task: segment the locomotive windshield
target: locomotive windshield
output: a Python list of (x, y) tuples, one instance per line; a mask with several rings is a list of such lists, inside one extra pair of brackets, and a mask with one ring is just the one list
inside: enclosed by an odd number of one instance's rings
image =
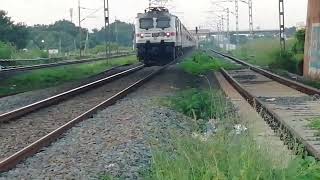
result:
[(149, 29), (154, 27), (153, 23), (153, 19), (151, 18), (143, 18), (141, 19), (140, 20), (140, 28), (143, 29)]
[(159, 28), (163, 28), (161, 29), (165, 28), (169, 28), (170, 26), (170, 19), (168, 18), (158, 18), (157, 21), (157, 26), (155, 27)]

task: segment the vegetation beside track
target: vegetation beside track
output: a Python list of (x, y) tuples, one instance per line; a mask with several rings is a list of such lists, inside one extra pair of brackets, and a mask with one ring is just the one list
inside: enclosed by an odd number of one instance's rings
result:
[(115, 66), (131, 64), (137, 63), (137, 60), (135, 56), (126, 56), (128, 57), (114, 58), (109, 61), (100, 61), (88, 64), (82, 64), (65, 66), (61, 67), (41, 69), (17, 75), (0, 82), (0, 96), (5, 96), (5, 95), (18, 93), (40, 89), (45, 88), (51, 87), (63, 84), (63, 83), (77, 81), (100, 73)]
[(317, 131), (315, 134), (316, 136), (320, 136), (320, 117), (312, 119), (311, 120), (309, 126), (311, 128)]
[[(320, 164), (314, 158), (308, 157), (304, 159), (300, 158), (293, 159), (285, 169), (271, 161), (266, 154), (272, 154), (267, 151), (267, 147), (258, 146), (254, 138), (248, 130), (248, 132), (236, 133), (233, 127), (241, 121), (234, 112), (229, 103), (220, 91), (202, 91), (193, 89), (178, 93), (178, 95), (169, 99), (169, 103), (170, 107), (182, 112), (191, 118), (195, 124), (193, 131), (186, 135), (182, 135), (172, 131), (172, 138), (168, 145), (153, 147), (153, 151), (152, 166), (150, 172), (146, 175), (146, 179), (156, 179), (160, 180), (175, 179), (237, 179), (255, 180), (256, 179), (268, 179), (283, 180), (288, 179), (292, 180), (311, 179), (320, 179)], [(201, 119), (206, 119), (215, 124), (216, 130), (211, 136), (207, 133), (210, 126)], [(207, 93), (212, 94), (212, 98), (208, 97)], [(178, 102), (183, 98), (184, 103)], [(198, 117), (194, 114), (200, 114)], [(206, 101), (202, 100), (206, 97)]]
[[(163, 104), (190, 117), (190, 121), (195, 124), (191, 132), (184, 134), (174, 131), (166, 145), (161, 144), (152, 146), (152, 165), (150, 171), (145, 175), (146, 179), (166, 180), (171, 179), (191, 179), (196, 180), (200, 179), (204, 180), (219, 179), (244, 179), (248, 180), (265, 179), (285, 180), (320, 179), (320, 163), (311, 157), (303, 158), (299, 156), (291, 161), (287, 167), (277, 164), (271, 160), (267, 154), (272, 154), (268, 148), (257, 144), (255, 138), (251, 135), (251, 131), (245, 131), (237, 132), (234, 127), (237, 124), (241, 124), (242, 120), (238, 117), (230, 103), (221, 91), (215, 90), (190, 89), (178, 93), (176, 96), (165, 99)], [(190, 71), (187, 67), (186, 71), (192, 74), (200, 75), (196, 72), (208, 73), (204, 69), (201, 64), (200, 67), (194, 67), (195, 70), (201, 69), (201, 71)]]
[(214, 58), (210, 57), (210, 56), (203, 52), (196, 52), (192, 57), (187, 59), (181, 63), (182, 68), (187, 72), (192, 74), (194, 75), (198, 75), (203, 74), (209, 71), (216, 71), (223, 67), (223, 68), (228, 69), (235, 69), (239, 68), (239, 66), (226, 61), (220, 60), (222, 59)]
[(278, 69), (287, 71), (291, 73), (302, 75), (303, 67), (304, 47), (305, 33), (304, 29), (299, 31), (297, 31), (294, 38), (287, 41), (287, 50), (284, 52), (280, 52), (279, 40), (274, 38), (265, 38), (253, 40), (247, 43), (242, 45), (236, 50), (232, 52), (235, 56), (239, 58), (247, 61), (252, 64), (258, 65), (262, 67), (268, 67), (272, 69)]

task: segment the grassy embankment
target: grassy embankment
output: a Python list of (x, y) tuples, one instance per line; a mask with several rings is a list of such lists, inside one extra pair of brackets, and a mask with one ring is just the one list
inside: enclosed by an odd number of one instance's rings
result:
[[(192, 180), (210, 180), (214, 179), (225, 180), (231, 179), (254, 180), (274, 180), (283, 180), (287, 179), (294, 180), (309, 179), (307, 180), (320, 179), (320, 164), (313, 158), (309, 157), (305, 159), (299, 158), (292, 160), (287, 167), (280, 167), (274, 164), (267, 156), (267, 148), (257, 145), (255, 139), (251, 134), (250, 131), (239, 134), (234, 133), (233, 126), (241, 121), (233, 111), (232, 107), (221, 92), (217, 90), (211, 91), (194, 89), (184, 91), (168, 99), (168, 106), (190, 117), (191, 121), (196, 124), (193, 129), (193, 131), (183, 135), (179, 133), (172, 132), (172, 136), (168, 144), (161, 144), (153, 147), (152, 169), (146, 174), (146, 179), (167, 180)], [(211, 70), (216, 70), (220, 66), (205, 65), (193, 66), (194, 69), (185, 64), (191, 63), (187, 61), (181, 65), (187, 71), (195, 75), (199, 75)], [(209, 121), (214, 121), (218, 127), (218, 131), (214, 135), (207, 138), (199, 138), (199, 136), (193, 136), (194, 132), (202, 134), (206, 129)], [(207, 61), (198, 59), (197, 62), (205, 62)], [(203, 58), (204, 54), (195, 58)]]
[(17, 75), (9, 78), (0, 82), (0, 96), (17, 93), (35, 90), (45, 88), (51, 87), (63, 84), (63, 83), (77, 81), (100, 73), (115, 66), (122, 65), (138, 63), (135, 56), (128, 56), (126, 57), (116, 58), (111, 60), (110, 62), (100, 61), (88, 64), (82, 64), (65, 66), (61, 67), (41, 69)]

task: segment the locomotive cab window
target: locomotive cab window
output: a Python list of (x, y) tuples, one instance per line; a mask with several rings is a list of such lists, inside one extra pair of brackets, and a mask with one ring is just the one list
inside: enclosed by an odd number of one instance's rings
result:
[(147, 30), (153, 28), (154, 28), (153, 21), (153, 19), (151, 18), (143, 18), (141, 19), (140, 20), (140, 28), (142, 29), (146, 29)]
[(169, 28), (170, 26), (170, 19), (168, 18), (158, 18), (157, 21), (157, 26), (155, 27), (163, 29), (165, 28)]

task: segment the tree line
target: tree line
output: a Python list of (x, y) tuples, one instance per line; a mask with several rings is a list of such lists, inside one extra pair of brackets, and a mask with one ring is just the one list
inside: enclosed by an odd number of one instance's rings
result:
[[(6, 44), (18, 50), (25, 49), (58, 49), (64, 52), (69, 52), (80, 48), (80, 32), (80, 28), (73, 23), (67, 20), (61, 20), (49, 25), (40, 24), (32, 26), (28, 26), (23, 23), (14, 23), (4, 10), (0, 10), (0, 48)], [(108, 40), (115, 44), (122, 46), (131, 46), (133, 42), (132, 43), (134, 29), (134, 25), (129, 23), (123, 22), (117, 20), (108, 26), (106, 31), (110, 31), (110, 36), (108, 36)], [(105, 44), (105, 30), (104, 27), (99, 29), (95, 29), (91, 32), (87, 29), (81, 27), (82, 38), (81, 47), (83, 50), (86, 44), (88, 48), (91, 48)], [(88, 41), (86, 38), (88, 35)]]

